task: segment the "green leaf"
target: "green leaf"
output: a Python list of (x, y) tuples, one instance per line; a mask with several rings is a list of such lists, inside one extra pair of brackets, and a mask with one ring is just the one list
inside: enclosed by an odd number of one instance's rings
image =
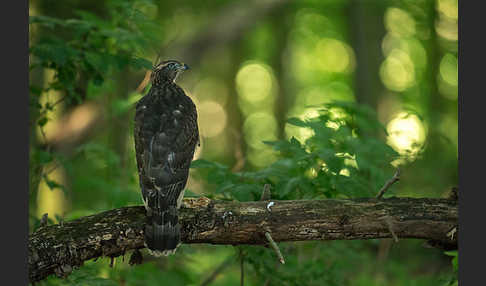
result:
[(287, 119), (287, 123), (288, 123), (295, 126), (304, 127), (309, 127), (307, 123), (298, 118), (294, 117)]
[(203, 159), (199, 159), (191, 162), (191, 168), (222, 168), (227, 169), (227, 167), (219, 163), (213, 162)]
[(53, 157), (51, 153), (46, 151), (41, 150), (37, 150), (35, 151), (34, 152), (34, 157), (36, 161), (39, 165), (43, 165), (48, 163), (52, 161), (53, 159)]
[(452, 256), (453, 258), (451, 262), (453, 267), (453, 269), (455, 272), (458, 271), (458, 251), (456, 250), (452, 251), (447, 251), (443, 253), (449, 256)]
[(40, 118), (39, 118), (37, 123), (39, 123), (37, 124), (41, 127), (46, 126), (44, 125), (48, 122), (48, 118), (44, 116)]
[(30, 92), (36, 95), (41, 95), (43, 91), (44, 90), (40, 87), (33, 85), (29, 85), (29, 88)]
[(46, 184), (49, 188), (50, 190), (54, 190), (56, 188), (60, 188), (58, 189), (64, 190), (64, 186), (52, 180), (48, 179), (48, 177), (46, 176), (44, 176), (44, 180)]
[(131, 65), (136, 68), (139, 69), (145, 68), (146, 69), (151, 70), (152, 68), (152, 63), (149, 61), (143, 58), (133, 58), (131, 62)]

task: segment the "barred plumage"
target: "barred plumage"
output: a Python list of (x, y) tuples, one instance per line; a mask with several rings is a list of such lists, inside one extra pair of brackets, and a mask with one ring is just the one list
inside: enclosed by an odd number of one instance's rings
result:
[(180, 228), (177, 211), (180, 206), (189, 174), (189, 169), (199, 138), (196, 107), (192, 101), (175, 82), (178, 75), (189, 67), (176, 61), (165, 61), (154, 67), (151, 78), (152, 86), (148, 93), (136, 104), (136, 111), (134, 132), (136, 155), (142, 197), (147, 211), (147, 221), (145, 229), (145, 244), (151, 253), (157, 256), (173, 254), (180, 243)]

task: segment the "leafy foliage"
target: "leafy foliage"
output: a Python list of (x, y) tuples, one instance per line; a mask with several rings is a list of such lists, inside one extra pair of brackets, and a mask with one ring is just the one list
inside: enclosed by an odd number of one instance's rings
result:
[(71, 275), (64, 279), (60, 279), (54, 276), (49, 277), (45, 280), (40, 282), (39, 285), (50, 285), (54, 286), (71, 285), (81, 286), (81, 285), (104, 286), (114, 286), (118, 285), (116, 282), (110, 279), (99, 277), (99, 267), (91, 262), (83, 266), (83, 271), (73, 271)]
[(368, 197), (374, 195), (390, 176), (393, 170), (391, 162), (399, 156), (392, 148), (372, 135), (384, 130), (370, 109), (350, 103), (336, 102), (321, 107), (319, 116), (306, 120), (295, 118), (289, 118), (288, 124), (312, 130), (312, 135), (302, 143), (293, 137), (289, 140), (283, 140), (265, 143), (272, 146), (274, 150), (280, 154), (280, 159), (267, 167), (257, 171), (232, 173), (230, 168), (221, 164), (201, 159), (193, 162), (192, 167), (198, 169), (199, 173), (210, 183), (214, 186), (214, 195), (219, 195), (226, 199), (235, 199), (241, 201), (259, 200), (264, 183), (272, 184), (272, 198), (281, 200), (348, 197)]
[(452, 266), (453, 270), (453, 274), (452, 278), (448, 281), (446, 285), (451, 286), (457, 286), (458, 284), (458, 251), (456, 250), (454, 251), (447, 251), (443, 254), (453, 257), (451, 261)]
[[(29, 54), (31, 58), (29, 68), (32, 73), (38, 70), (52, 70), (54, 75), (52, 80), (39, 87), (31, 81), (30, 86), (30, 99), (31, 119), (35, 121), (34, 127), (40, 131), (43, 142), (31, 145), (30, 166), (31, 179), (30, 184), (32, 197), (36, 197), (36, 190), (40, 180), (44, 181), (50, 189), (60, 188), (64, 190), (64, 186), (48, 177), (44, 167), (51, 163), (62, 164), (66, 169), (70, 163), (59, 153), (46, 144), (45, 127), (50, 120), (49, 113), (58, 108), (61, 101), (71, 107), (80, 104), (89, 98), (101, 94), (104, 88), (112, 89), (110, 82), (114, 74), (128, 68), (139, 69), (146, 68), (150, 70), (152, 63), (140, 56), (147, 53), (147, 48), (154, 47), (160, 33), (155, 32), (158, 26), (144, 12), (148, 5), (153, 5), (151, 1), (143, 0), (141, 1), (107, 1), (106, 6), (106, 16), (102, 17), (86, 10), (79, 10), (73, 11), (77, 18), (64, 19), (40, 15), (36, 16), (29, 16), (30, 28), (43, 33), (35, 33), (38, 37), (32, 39)], [(49, 91), (56, 91), (61, 94), (61, 98), (56, 100), (49, 100)], [(119, 158), (111, 158), (110, 164), (120, 163), (115, 161)], [(89, 149), (91, 145), (86, 145), (84, 150), (93, 153)]]
[[(232, 173), (230, 168), (221, 164), (201, 159), (193, 162), (192, 167), (196, 169), (201, 176), (214, 187), (213, 197), (243, 201), (259, 200), (264, 184), (272, 184), (272, 199), (282, 200), (351, 197), (367, 197), (375, 195), (394, 170), (391, 164), (399, 155), (384, 142), (376, 139), (375, 135), (385, 131), (372, 111), (366, 107), (346, 102), (334, 102), (322, 106), (317, 117), (305, 120), (290, 118), (287, 123), (311, 130), (313, 134), (302, 142), (293, 137), (289, 139), (265, 143), (271, 145), (280, 155), (279, 160), (258, 171)], [(313, 251), (302, 251), (296, 252), (294, 244), (282, 244), (284, 253), (289, 254), (284, 268), (275, 270), (276, 259), (273, 253), (260, 247), (243, 247), (246, 261), (250, 264), (261, 281), (269, 279), (278, 285), (342, 285), (345, 278), (339, 261), (330, 264), (326, 263), (327, 256), (321, 254), (312, 258), (301, 258), (300, 255), (312, 256)], [(349, 258), (356, 256), (350, 249), (342, 248), (342, 254)], [(307, 247), (322, 249), (322, 243), (309, 243)]]

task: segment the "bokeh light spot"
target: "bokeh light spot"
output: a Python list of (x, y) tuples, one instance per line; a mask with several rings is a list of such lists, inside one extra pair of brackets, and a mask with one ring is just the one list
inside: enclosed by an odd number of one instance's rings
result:
[(415, 75), (414, 64), (410, 58), (408, 54), (398, 49), (394, 49), (390, 54), (385, 60), (380, 68), (380, 75), (383, 82), (388, 89), (395, 91), (403, 91), (408, 88), (415, 84)]
[(314, 57), (316, 65), (322, 70), (332, 72), (348, 72), (352, 70), (351, 57), (353, 56), (352, 51), (348, 45), (342, 42), (335, 39), (329, 38), (323, 38), (316, 44)]
[(441, 20), (436, 22), (435, 25), (435, 29), (438, 35), (443, 38), (450, 41), (457, 41), (458, 39), (458, 26), (457, 21), (451, 20), (447, 18), (442, 18)]
[(200, 102), (198, 110), (199, 116), (199, 122), (201, 130), (201, 135), (205, 137), (212, 137), (216, 136), (222, 132), (226, 126), (227, 120), (226, 112), (220, 103), (213, 101), (208, 100)]
[(262, 63), (253, 62), (245, 65), (239, 70), (236, 76), (236, 87), (239, 94), (241, 98), (247, 101), (252, 102), (260, 102), (271, 94), (272, 84), (272, 73), (271, 69)]
[(382, 49), (385, 56), (390, 56), (391, 52), (397, 49), (402, 51), (408, 54), (417, 69), (425, 69), (427, 65), (427, 54), (423, 45), (420, 40), (412, 37), (410, 38), (406, 38), (395, 36), (389, 33), (388, 33), (383, 40), (382, 45)]
[(443, 80), (447, 83), (454, 86), (457, 86), (458, 82), (458, 63), (457, 58), (453, 55), (449, 53), (445, 55), (444, 56), (440, 63), (440, 74)]
[(244, 136), (248, 145), (256, 149), (260, 149), (265, 146), (261, 141), (271, 141), (277, 139), (277, 123), (274, 116), (268, 113), (264, 112), (257, 112), (249, 115), (246, 119), (243, 126)]
[(437, 7), (439, 11), (447, 17), (457, 21), (458, 17), (458, 0), (438, 0), (437, 3)]
[(410, 16), (407, 12), (403, 10), (398, 8), (393, 7), (386, 10), (385, 15), (385, 27), (390, 33), (395, 34), (401, 36), (410, 36), (414, 35), (416, 31), (415, 28), (415, 21), (412, 16)]
[(425, 128), (421, 120), (415, 115), (404, 112), (400, 112), (393, 117), (393, 118), (387, 125), (387, 131), (389, 135), (386, 142), (402, 155), (405, 155), (412, 159), (419, 152), (423, 145), (426, 137)]

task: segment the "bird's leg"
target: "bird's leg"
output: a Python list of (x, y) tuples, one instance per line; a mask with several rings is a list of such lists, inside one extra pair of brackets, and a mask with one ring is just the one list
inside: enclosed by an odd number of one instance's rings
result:
[(146, 213), (147, 217), (151, 217), (153, 213), (151, 208), (146, 208)]

